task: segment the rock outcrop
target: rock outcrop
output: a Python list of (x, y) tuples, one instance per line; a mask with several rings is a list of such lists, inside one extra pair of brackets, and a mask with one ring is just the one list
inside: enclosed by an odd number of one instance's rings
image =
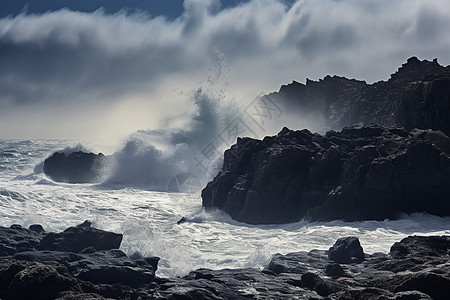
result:
[(104, 299), (108, 298), (121, 299), (150, 299), (148, 291), (154, 284), (155, 274), (159, 258), (153, 257), (130, 259), (125, 253), (118, 249), (122, 239), (122, 235), (93, 228), (89, 221), (78, 226), (71, 227), (60, 233), (45, 232), (41, 225), (32, 225), (29, 229), (23, 228), (19, 225), (13, 225), (9, 228), (0, 227), (0, 299)]
[(56, 152), (44, 161), (44, 173), (55, 181), (59, 182), (74, 183), (94, 183), (101, 182), (105, 176), (104, 170), (108, 165), (110, 158), (101, 153), (97, 154), (78, 151), (67, 155), (61, 152)]
[[(214, 270), (198, 269), (181, 278), (157, 278), (155, 274), (159, 258), (153, 257), (131, 259), (118, 249), (96, 250), (90, 236), (86, 242), (89, 246), (77, 253), (71, 250), (39, 250), (41, 242), (48, 234), (40, 225), (34, 225), (27, 229), (15, 224), (9, 228), (0, 227), (0, 299), (10, 300), (33, 299), (51, 300), (96, 299), (175, 299), (210, 300), (279, 299), (424, 299), (447, 299), (450, 292), (450, 236), (409, 236), (392, 246), (389, 254), (382, 253), (366, 254), (355, 236), (338, 239), (328, 251), (320, 250), (290, 253), (285, 255), (275, 254), (268, 265), (262, 270), (253, 268)], [(95, 229), (86, 223), (81, 226), (73, 227), (88, 231)], [(110, 239), (116, 240), (114, 232)], [(105, 234), (96, 236), (101, 238), (109, 234)], [(72, 235), (64, 238), (77, 238)]]
[(415, 128), (441, 130), (450, 136), (450, 73), (450, 66), (444, 67), (438, 64), (436, 59), (431, 62), (426, 60), (421, 61), (416, 57), (411, 57), (386, 81), (381, 81), (371, 84), (365, 82), (338, 76), (328, 76), (318, 81), (314, 81), (307, 79), (306, 84), (295, 82), (282, 86), (280, 91), (267, 95), (274, 101), (280, 105), (285, 112), (291, 112), (314, 113), (324, 117), (329, 127), (336, 130), (359, 123), (366, 124), (373, 123), (387, 127), (396, 126), (403, 127), (408, 131)]
[(293, 131), (285, 128), (277, 135), (258, 140), (249, 138), (238, 139), (237, 143), (225, 152), (222, 170), (206, 187), (202, 192), (203, 206), (208, 209), (218, 208), (224, 211), (236, 220), (254, 224), (283, 223), (298, 221), (303, 218), (325, 221), (339, 219), (350, 221), (396, 219), (399, 213), (425, 212), (440, 216), (450, 216), (450, 138), (442, 132), (429, 130), (414, 130), (410, 132), (395, 128), (389, 129), (375, 126), (356, 126), (345, 128), (340, 132), (331, 131), (323, 135), (313, 134), (307, 130)]

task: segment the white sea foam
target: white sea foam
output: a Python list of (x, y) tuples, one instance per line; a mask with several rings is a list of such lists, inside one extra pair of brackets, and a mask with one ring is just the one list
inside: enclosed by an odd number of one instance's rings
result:
[[(47, 231), (59, 231), (82, 222), (87, 219), (93, 221), (93, 226), (125, 234), (121, 249), (130, 254), (137, 252), (147, 256), (158, 256), (162, 258), (159, 264), (158, 276), (181, 276), (194, 269), (202, 267), (212, 268), (262, 267), (267, 264), (273, 254), (316, 249), (327, 249), (340, 237), (352, 235), (359, 238), (366, 253), (387, 252), (393, 243), (408, 235), (435, 235), (450, 234), (450, 218), (443, 218), (422, 214), (414, 214), (395, 221), (341, 222), (343, 221), (309, 223), (305, 221), (281, 225), (250, 225), (237, 222), (221, 212), (205, 212), (201, 207), (201, 199), (190, 194), (158, 192), (135, 188), (126, 188), (114, 189), (103, 185), (54, 183), (42, 173), (31, 176), (17, 176), (31, 174), (34, 167), (54, 150), (63, 149), (68, 142), (59, 141), (33, 142), (22, 142), (0, 141), (1, 148), (16, 147), (20, 156), (12, 161), (0, 161), (0, 164), (8, 164), (8, 171), (0, 172), (0, 225), (20, 224), (27, 226), (37, 223), (42, 224)], [(180, 225), (176, 224), (184, 215), (188, 220)]]

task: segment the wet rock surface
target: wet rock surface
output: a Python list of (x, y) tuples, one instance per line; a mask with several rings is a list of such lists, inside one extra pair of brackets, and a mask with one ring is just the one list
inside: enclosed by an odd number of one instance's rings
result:
[(122, 234), (104, 231), (92, 227), (90, 222), (87, 221), (75, 227), (71, 227), (60, 233), (47, 232), (39, 225), (33, 225), (28, 229), (24, 228), (19, 225), (13, 225), (9, 228), (0, 227), (0, 278), (1, 286), (0, 299), (103, 299), (107, 298), (122, 299), (137, 299), (142, 295), (148, 298), (147, 289), (153, 282), (159, 258), (154, 257), (131, 259), (122, 251), (118, 249), (122, 240)]
[[(0, 254), (0, 299), (191, 299), (395, 299), (447, 299), (450, 292), (450, 236), (409, 236), (393, 245), (389, 253), (365, 254), (357, 237), (342, 237), (328, 250), (316, 250), (274, 255), (268, 265), (262, 270), (254, 268), (217, 270), (199, 269), (181, 278), (159, 278), (154, 276), (159, 258), (154, 257), (131, 259), (120, 250), (114, 248), (97, 251), (92, 244), (78, 253), (59, 250), (39, 250), (39, 245), (48, 233), (43, 230), (31, 230), (15, 224), (9, 228), (0, 227), (0, 248), (9, 250)], [(21, 245), (26, 241), (30, 246), (24, 249)], [(93, 229), (85, 223), (80, 228)]]
[(441, 131), (415, 129), (409, 132), (398, 128), (384, 128), (376, 125), (364, 126), (356, 125), (344, 128), (341, 132), (329, 131), (325, 135), (313, 134), (307, 130), (293, 131), (285, 128), (277, 135), (258, 140), (249, 138), (238, 138), (238, 142), (225, 152), (222, 170), (206, 187), (202, 192), (203, 206), (208, 209), (219, 209), (225, 211), (235, 220), (255, 224), (285, 223), (297, 221), (303, 218), (326, 221), (340, 219), (350, 221), (396, 219), (400, 213), (425, 212), (440, 216), (450, 216), (450, 158), (449, 154), (450, 138)]

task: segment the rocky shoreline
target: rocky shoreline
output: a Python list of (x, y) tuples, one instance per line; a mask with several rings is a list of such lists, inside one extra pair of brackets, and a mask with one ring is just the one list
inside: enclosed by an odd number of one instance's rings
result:
[(275, 254), (268, 265), (262, 270), (254, 268), (217, 270), (199, 269), (182, 278), (158, 278), (155, 274), (159, 257), (142, 257), (136, 254), (129, 257), (119, 249), (122, 235), (93, 228), (90, 222), (86, 222), (59, 233), (45, 232), (41, 225), (32, 225), (28, 230), (19, 225), (13, 225), (8, 228), (0, 227), (0, 299), (181, 299), (372, 299), (446, 299), (450, 292), (450, 236), (410, 236), (394, 244), (388, 253), (365, 254), (357, 237), (341, 237), (328, 251), (320, 250), (291, 253), (285, 255)]

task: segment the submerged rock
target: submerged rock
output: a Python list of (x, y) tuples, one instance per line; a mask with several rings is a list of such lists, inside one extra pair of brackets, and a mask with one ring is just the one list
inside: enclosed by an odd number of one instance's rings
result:
[(414, 130), (409, 133), (401, 129), (385, 129), (379, 125), (346, 127), (340, 132), (330, 131), (325, 135), (313, 134), (307, 130), (295, 131), (284, 128), (278, 135), (258, 140), (248, 138), (238, 139), (237, 143), (225, 152), (223, 168), (202, 192), (203, 206), (207, 208), (219, 208), (236, 220), (254, 224), (285, 223), (297, 221), (303, 218), (325, 221), (339, 219), (350, 221), (395, 219), (401, 213), (425, 212), (441, 216), (450, 216), (450, 158), (448, 151), (450, 141), (449, 137), (440, 131), (424, 130)]
[(105, 178), (105, 174), (104, 170), (108, 165), (110, 158), (101, 153), (97, 154), (78, 151), (67, 155), (58, 151), (44, 161), (44, 173), (55, 181), (59, 182), (74, 183), (95, 183), (100, 182)]

